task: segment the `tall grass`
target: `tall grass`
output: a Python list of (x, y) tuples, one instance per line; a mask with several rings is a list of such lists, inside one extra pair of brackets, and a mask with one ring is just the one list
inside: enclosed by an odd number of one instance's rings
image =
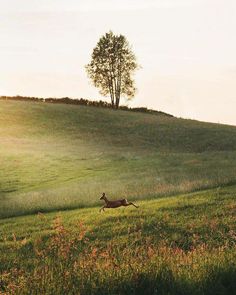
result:
[(236, 263), (235, 186), (179, 196), (140, 202), (140, 209), (127, 208), (107, 211), (103, 214), (98, 214), (98, 208), (74, 210), (66, 212), (43, 214), (6, 219), (1, 221), (0, 261), (1, 285), (0, 290), (5, 294), (169, 294), (173, 295), (186, 294), (235, 294)]
[(46, 244), (40, 240), (35, 241), (33, 249), (35, 254), (33, 269), (27, 271), (22, 268), (13, 268), (3, 272), (1, 276), (1, 288), (5, 294), (103, 294), (201, 294), (235, 294), (236, 260), (236, 249), (230, 249), (227, 243), (217, 248), (212, 248), (203, 243), (186, 251), (178, 247), (169, 245), (164, 242), (156, 246), (147, 238), (142, 238), (141, 232), (136, 232), (129, 244), (123, 246), (112, 242), (108, 243), (106, 247), (98, 247), (91, 245), (86, 237), (86, 232), (80, 223), (80, 231), (75, 234), (67, 230), (57, 218), (54, 222), (54, 235), (50, 237)]

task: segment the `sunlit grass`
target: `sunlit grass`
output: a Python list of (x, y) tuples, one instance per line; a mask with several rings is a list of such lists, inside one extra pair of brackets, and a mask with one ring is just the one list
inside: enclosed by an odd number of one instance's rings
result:
[(98, 208), (89, 208), (5, 219), (0, 222), (1, 277), (2, 291), (9, 292), (4, 294), (37, 294), (39, 289), (44, 294), (174, 294), (235, 294), (236, 258), (236, 243), (235, 186), (184, 195), (159, 199), (139, 202), (140, 208), (123, 208), (106, 210), (105, 213), (99, 213)]
[[(236, 294), (236, 209), (235, 205), (236, 187), (236, 127), (204, 123), (167, 117), (163, 115), (152, 115), (90, 107), (36, 103), (0, 101), (0, 166), (0, 294), (8, 295), (23, 294), (154, 294), (172, 295), (189, 294)], [(104, 191), (112, 198), (125, 197), (138, 203), (139, 208), (122, 208), (107, 210), (100, 215), (98, 205), (102, 206), (99, 196)]]
[(111, 197), (126, 197), (130, 199), (145, 199), (165, 196), (235, 183), (236, 179), (236, 127), (204, 123), (167, 117), (163, 115), (154, 115), (89, 107), (66, 105), (55, 105), (40, 103), (5, 101), (0, 101), (0, 138), (1, 142), (0, 149), (0, 217), (6, 217), (41, 212), (98, 205), (98, 197), (102, 191), (106, 191)]

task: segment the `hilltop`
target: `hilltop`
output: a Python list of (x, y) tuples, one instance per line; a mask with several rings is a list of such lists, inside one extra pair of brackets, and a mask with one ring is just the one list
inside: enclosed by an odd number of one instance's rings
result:
[[(39, 102), (47, 103), (60, 104), (65, 104), (78, 105), (89, 106), (107, 108), (113, 109), (111, 103), (105, 101), (99, 100), (94, 101), (82, 98), (78, 99), (79, 98), (73, 98), (73, 99), (68, 97), (58, 98), (48, 98), (32, 97), (28, 97), (22, 96), (16, 95), (18, 96), (0, 96), (0, 100), (20, 101)], [(144, 113), (165, 115), (169, 117), (173, 117), (173, 115), (164, 112), (146, 108), (147, 107), (130, 107), (122, 105), (118, 107), (121, 110), (131, 111)]]

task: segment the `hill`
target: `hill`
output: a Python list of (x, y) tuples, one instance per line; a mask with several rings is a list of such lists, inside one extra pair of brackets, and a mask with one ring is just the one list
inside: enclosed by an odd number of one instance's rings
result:
[[(22, 101), (0, 101), (0, 203), (0, 295), (59, 294), (109, 294), (214, 295), (236, 295), (236, 226), (235, 204), (236, 186), (236, 127), (175, 118), (159, 113), (143, 113), (88, 106)], [(124, 197), (135, 200), (140, 207), (111, 209), (99, 214), (99, 208), (102, 204), (99, 198), (103, 191), (113, 198)]]
[(98, 197), (103, 190), (113, 197), (126, 197), (130, 199), (148, 199), (236, 183), (236, 127), (224, 125), (213, 124), (175, 118), (161, 114), (150, 114), (76, 105), (58, 104), (49, 104), (40, 102), (6, 101), (0, 100), (0, 137), (1, 142), (0, 151), (0, 197), (1, 203), (0, 218), (33, 213), (98, 205)]

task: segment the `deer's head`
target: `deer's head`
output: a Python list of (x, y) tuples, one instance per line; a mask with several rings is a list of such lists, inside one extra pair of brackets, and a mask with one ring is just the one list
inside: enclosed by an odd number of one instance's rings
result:
[(102, 193), (102, 197), (101, 195), (100, 200), (105, 200), (105, 193)]

